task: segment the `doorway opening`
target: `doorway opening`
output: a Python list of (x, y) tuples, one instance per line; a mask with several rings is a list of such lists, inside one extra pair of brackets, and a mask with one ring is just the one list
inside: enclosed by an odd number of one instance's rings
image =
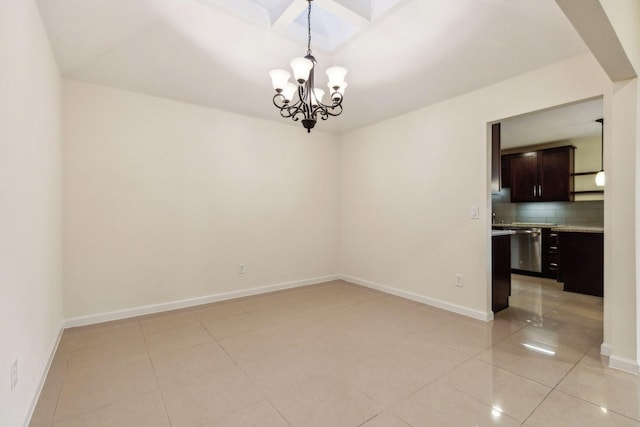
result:
[[(518, 283), (518, 294), (525, 294), (529, 285), (533, 293), (540, 289), (538, 281), (542, 281), (550, 291), (569, 291), (573, 294), (585, 295), (584, 299), (593, 302), (591, 298), (603, 298), (603, 276), (604, 188), (596, 185), (595, 176), (603, 167), (603, 143), (602, 136), (603, 98), (599, 97), (504, 119), (489, 125), (493, 152), (491, 170), (492, 184), (491, 199), (492, 229), (511, 230), (519, 233), (513, 235), (510, 256), (511, 280)], [(583, 260), (584, 254), (576, 252), (580, 245), (594, 245), (594, 249), (586, 252), (596, 254), (596, 259)], [(541, 301), (538, 314), (542, 319), (552, 307)], [(584, 283), (586, 277), (593, 280), (595, 287), (579, 288), (573, 282)], [(592, 236), (576, 244), (571, 237), (578, 232), (585, 233), (579, 237)], [(531, 240), (532, 245), (524, 245), (519, 241), (525, 238)], [(499, 141), (498, 156), (495, 155), (495, 138)], [(596, 269), (581, 271), (581, 262), (588, 268)], [(536, 172), (524, 171), (528, 166)]]

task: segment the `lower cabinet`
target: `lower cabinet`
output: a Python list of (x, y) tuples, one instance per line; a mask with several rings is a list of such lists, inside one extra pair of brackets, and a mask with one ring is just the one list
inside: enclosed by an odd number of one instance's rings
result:
[(558, 275), (558, 264), (559, 260), (558, 251), (558, 232), (553, 231), (549, 228), (542, 228), (542, 276), (548, 278), (557, 279)]
[(508, 307), (509, 298), (511, 291), (511, 269), (510, 267), (511, 235), (505, 235), (501, 236), (492, 236), (492, 311), (495, 313)]
[(558, 232), (558, 281), (563, 282), (565, 291), (603, 297), (603, 263), (604, 249), (602, 233), (579, 232), (562, 232)]

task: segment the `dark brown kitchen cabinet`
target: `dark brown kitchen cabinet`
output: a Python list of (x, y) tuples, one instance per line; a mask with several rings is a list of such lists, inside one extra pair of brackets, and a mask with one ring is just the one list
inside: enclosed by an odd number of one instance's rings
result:
[(573, 201), (574, 147), (570, 146), (540, 150), (512, 155), (510, 160), (511, 192), (511, 202), (560, 201)]
[(548, 278), (557, 279), (558, 275), (558, 264), (559, 260), (558, 255), (558, 232), (552, 231), (548, 228), (542, 228), (542, 275)]
[(494, 123), (491, 128), (492, 155), (491, 160), (491, 190), (492, 194), (499, 194), (501, 189), (501, 162), (500, 149), (501, 145), (500, 138), (500, 123)]
[(602, 233), (577, 232), (558, 232), (559, 256), (558, 269), (558, 281), (563, 282), (565, 291), (598, 296), (603, 297), (603, 263), (604, 249)]
[(529, 152), (511, 156), (511, 201), (514, 202), (524, 202), (535, 201), (537, 197), (538, 183), (538, 152)]
[(508, 307), (509, 297), (511, 293), (510, 249), (511, 235), (492, 236), (492, 311), (495, 313)]
[(501, 155), (501, 188), (510, 188), (511, 172), (511, 159), (513, 155)]

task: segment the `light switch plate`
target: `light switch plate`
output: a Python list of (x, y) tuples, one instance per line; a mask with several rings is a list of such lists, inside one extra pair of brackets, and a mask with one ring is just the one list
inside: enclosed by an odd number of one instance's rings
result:
[(479, 208), (475, 206), (472, 206), (470, 209), (470, 218), (473, 219), (479, 219)]

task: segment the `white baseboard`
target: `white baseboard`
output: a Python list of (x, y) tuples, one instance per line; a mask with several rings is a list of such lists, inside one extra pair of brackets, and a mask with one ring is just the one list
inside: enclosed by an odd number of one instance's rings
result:
[(449, 311), (475, 319), (483, 321), (489, 321), (493, 320), (493, 311), (485, 312), (435, 299), (391, 287), (355, 277), (342, 274), (338, 276), (343, 280), (390, 294), (431, 306)]
[(187, 299), (137, 307), (92, 315), (77, 317), (65, 320), (64, 324), (64, 328), (83, 326), (128, 318), (172, 310), (184, 308), (237, 298), (255, 295), (281, 290), (311, 285), (340, 279), (340, 275), (329, 275), (319, 277), (247, 289), (222, 293)]
[(614, 355), (609, 356), (609, 367), (611, 368), (620, 370), (629, 373), (637, 375), (640, 374), (640, 368), (637, 362), (634, 360), (618, 357)]
[(608, 366), (613, 369), (621, 370), (622, 371), (633, 374), (638, 375), (640, 374), (640, 366), (637, 361), (625, 358), (620, 357), (613, 354), (613, 348), (609, 344), (603, 343), (601, 346), (601, 354), (609, 357), (609, 362)]
[(58, 335), (51, 347), (49, 359), (31, 403), (23, 427), (28, 427), (36, 407), (65, 328), (90, 325), (109, 321), (122, 319), (171, 310), (189, 307), (236, 298), (261, 294), (281, 290), (317, 284), (340, 279), (340, 275), (328, 275), (319, 277), (242, 290), (223, 293), (188, 299), (121, 310), (93, 315), (78, 317), (65, 320), (61, 324)]
[(78, 327), (150, 314), (200, 305), (237, 298), (261, 294), (275, 291), (317, 284), (340, 279), (387, 293), (466, 316), (477, 320), (488, 321), (494, 319), (491, 311), (485, 312), (427, 297), (355, 277), (342, 274), (336, 274), (260, 287), (211, 295), (163, 303), (137, 307), (109, 312), (71, 318), (64, 321), (64, 328)]
[(35, 393), (29, 408), (27, 415), (23, 424), (24, 427), (28, 427), (30, 423), (40, 396), (41, 394), (50, 369), (52, 363), (56, 352), (58, 348), (64, 329), (63, 323), (62, 325), (61, 323), (58, 334), (56, 338), (53, 342), (50, 348), (50, 352), (48, 360), (45, 368), (39, 382)]

